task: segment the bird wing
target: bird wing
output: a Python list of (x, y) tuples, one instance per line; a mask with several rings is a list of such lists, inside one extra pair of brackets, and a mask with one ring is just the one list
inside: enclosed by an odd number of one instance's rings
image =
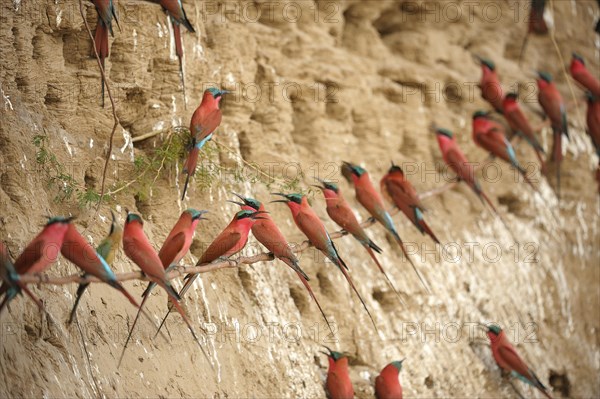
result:
[(229, 256), (242, 249), (244, 243), (239, 244), (242, 237), (241, 233), (234, 230), (230, 230), (226, 229), (214, 240), (203, 254), (198, 264), (204, 264), (212, 262), (218, 258), (224, 256)]
[(494, 155), (499, 157), (510, 163), (510, 159), (507, 148), (504, 134), (497, 128), (492, 128), (486, 132), (476, 132), (475, 137), (479, 145)]
[(394, 200), (394, 202), (398, 201), (410, 207), (414, 207), (423, 208), (416, 191), (410, 182), (406, 180), (402, 181), (395, 179), (388, 179), (386, 183), (387, 189), (390, 194)]
[(156, 252), (147, 241), (143, 241), (135, 237), (127, 237), (124, 241), (124, 247), (127, 255), (135, 264), (139, 266), (146, 275), (162, 281), (164, 278), (164, 270), (161, 262)]
[(42, 258), (43, 241), (35, 240), (29, 244), (23, 252), (17, 259), (14, 264), (16, 272), (19, 274), (23, 274), (25, 273)]
[(192, 134), (198, 142), (199, 141), (211, 134), (220, 125), (222, 118), (222, 114), (219, 108), (208, 111), (204, 108), (200, 107), (194, 115), (192, 119), (193, 120), (192, 127), (193, 125)]
[(498, 348), (498, 352), (504, 363), (510, 367), (511, 371), (514, 371), (528, 379), (532, 377), (529, 372), (529, 369), (525, 363), (516, 351), (511, 345), (502, 345)]
[(158, 254), (163, 266), (165, 269), (172, 265), (178, 259), (176, 259), (178, 255), (182, 250), (185, 244), (185, 232), (179, 232), (179, 233), (171, 237), (164, 242)]

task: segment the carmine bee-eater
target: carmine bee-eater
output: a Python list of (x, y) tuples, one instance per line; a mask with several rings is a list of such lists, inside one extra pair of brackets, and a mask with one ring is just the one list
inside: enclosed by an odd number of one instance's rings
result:
[(150, 243), (143, 231), (143, 222), (140, 216), (132, 213), (127, 214), (123, 236), (123, 246), (125, 254), (134, 262), (151, 281), (157, 284), (166, 291), (169, 297), (170, 301), (180, 314), (187, 325), (194, 339), (206, 357), (208, 357), (197, 336), (184, 310), (179, 302), (180, 297), (174, 289), (169, 280), (167, 280), (165, 271), (160, 258)]
[(375, 380), (375, 394), (377, 399), (402, 399), (402, 387), (400, 381), (399, 374), (402, 369), (403, 360), (398, 361), (394, 361), (383, 368)]
[[(139, 309), (139, 304), (127, 291), (118, 280), (114, 273), (104, 258), (102, 258), (90, 244), (81, 235), (73, 224), (69, 224), (69, 228), (65, 234), (63, 243), (61, 249), (61, 254), (67, 259), (81, 269), (85, 274), (94, 276), (121, 292), (129, 301), (133, 305)], [(74, 315), (72, 311), (69, 321), (70, 323)], [(149, 321), (153, 319), (148, 316)]]
[[(330, 329), (333, 332), (328, 320), (309, 283), (309, 278), (306, 274), (300, 267), (298, 258), (296, 257), (282, 233), (268, 213), (263, 213), (260, 220), (256, 220), (251, 229), (254, 237), (270, 251), (274, 256), (282, 261), (295, 271), (311, 297), (314, 301)], [(243, 202), (229, 201), (238, 205), (244, 210), (266, 212), (264, 205), (259, 201), (253, 198), (247, 198), (235, 193), (232, 193)]]
[(359, 299), (370, 318), (376, 330), (376, 325), (364, 301), (347, 271), (348, 267), (339, 255), (336, 248), (325, 227), (322, 222), (309, 204), (306, 196), (299, 194), (294, 194), (272, 193), (273, 195), (277, 195), (285, 198), (285, 200), (276, 200), (271, 202), (279, 202), (287, 204), (291, 212), (295, 223), (312, 245), (326, 256), (331, 262), (335, 264), (342, 273)]
[(168, 15), (172, 25), (175, 45), (175, 51), (179, 61), (180, 76), (184, 98), (184, 104), (186, 104), (185, 91), (185, 81), (183, 67), (183, 48), (181, 36), (181, 24), (191, 33), (195, 33), (193, 26), (187, 17), (185, 10), (180, 0), (158, 0), (158, 2)]
[(597, 154), (600, 158), (600, 96), (595, 96), (589, 92), (587, 92), (587, 112), (586, 117), (587, 127), (587, 131), (591, 138), (595, 148)]
[(521, 358), (500, 327), (495, 325), (490, 325), (487, 329), (487, 334), (491, 342), (491, 347), (494, 359), (500, 368), (510, 373), (517, 378), (541, 391), (547, 398), (552, 399), (546, 387), (541, 382), (534, 372), (527, 365)]
[[(225, 259), (237, 253), (243, 249), (247, 242), (249, 233), (252, 226), (256, 219), (261, 219), (266, 212), (262, 211), (257, 211), (243, 210), (236, 213), (227, 227), (216, 237), (203, 254), (196, 264), (197, 266), (206, 265), (218, 259)], [(186, 281), (179, 293), (179, 297), (183, 297), (195, 281), (199, 274), (195, 273), (184, 276)], [(170, 307), (160, 325), (157, 334), (165, 323), (171, 311)]]
[(192, 148), (184, 164), (183, 173), (187, 174), (182, 196), (182, 200), (184, 199), (190, 177), (195, 173), (200, 149), (211, 139), (215, 131), (220, 125), (222, 118), (222, 114), (219, 105), (223, 95), (230, 92), (214, 88), (209, 88), (204, 92), (201, 104), (198, 107), (193, 114), (190, 123), (190, 132), (192, 139)]
[(43, 312), (45, 311), (43, 304), (40, 299), (31, 292), (25, 284), (20, 281), (20, 278), (15, 269), (9, 253), (8, 249), (4, 243), (0, 240), (0, 279), (4, 285), (6, 283), (6, 290), (4, 298), (0, 304), (0, 311), (14, 298), (23, 291), (35, 302), (39, 309)]
[[(96, 249), (96, 251), (109, 267), (113, 265), (114, 257), (122, 238), (122, 229), (117, 222), (114, 213), (111, 212), (112, 220), (108, 236), (102, 241)], [(83, 294), (88, 287), (90, 283), (83, 283), (78, 286), (76, 297), (70, 316), (68, 323), (72, 323), (79, 303)], [(85, 272), (84, 277), (90, 273)]]
[(324, 181), (319, 179), (322, 185), (313, 185), (322, 190), (326, 203), (326, 210), (331, 219), (343, 229), (352, 235), (366, 250), (386, 279), (388, 283), (400, 300), (404, 303), (398, 291), (385, 271), (378, 260), (374, 252), (381, 253), (382, 251), (369, 237), (360, 224), (356, 216), (343, 196), (341, 191), (337, 185), (333, 183)]
[(348, 362), (348, 358), (340, 352), (333, 351), (325, 346), (328, 352), (321, 351), (328, 357), (329, 368), (328, 369), (325, 386), (327, 394), (330, 399), (350, 399), (354, 398), (354, 392), (351, 380), (349, 375)]
[(496, 208), (483, 190), (475, 175), (475, 171), (474, 164), (468, 161), (466, 157), (454, 139), (451, 131), (443, 128), (435, 128), (437, 139), (444, 161), (456, 174), (458, 179), (464, 181), (472, 190), (477, 196), (483, 204), (487, 203), (494, 213), (498, 215)]
[(505, 135), (503, 126), (489, 118), (489, 113), (484, 111), (477, 111), (473, 114), (472, 129), (472, 136), (475, 143), (487, 152), (493, 157), (497, 157), (508, 163), (518, 171), (522, 175), (524, 179), (532, 188), (536, 189), (533, 183), (527, 176), (527, 172), (519, 163), (516, 157), (516, 154), (512, 145)]
[[(180, 262), (187, 253), (192, 243), (192, 238), (199, 221), (205, 219), (203, 216), (208, 211), (199, 211), (191, 208), (184, 211), (165, 240), (158, 254), (164, 269), (167, 273)], [(156, 287), (156, 283), (150, 282), (142, 295), (143, 299), (135, 319), (131, 327), (120, 357), (119, 364), (121, 363), (124, 354), (143, 308), (150, 295), (151, 291)]]
[(343, 173), (347, 179), (350, 175), (350, 181), (354, 184), (356, 198), (361, 205), (365, 208), (376, 221), (383, 225), (388, 232), (392, 235), (411, 265), (424, 288), (431, 294), (431, 291), (410, 257), (409, 257), (403, 242), (400, 237), (393, 223), (391, 216), (387, 211), (380, 195), (376, 190), (372, 183), (368, 173), (363, 167), (346, 162), (342, 166)]
[[(47, 269), (50, 265), (56, 261), (64, 239), (65, 234), (73, 217), (52, 217), (47, 223), (43, 229), (29, 244), (14, 263), (14, 267), (15, 271), (18, 275), (40, 273)], [(0, 288), (0, 296), (8, 291), (10, 295), (3, 301), (2, 306), (6, 306), (15, 295), (14, 291), (11, 291), (11, 285), (5, 281)]]
[(502, 100), (503, 102), (503, 91), (496, 70), (495, 64), (491, 60), (475, 56), (475, 58), (479, 61), (482, 72), (482, 76), (479, 85), (478, 85), (481, 91), (482, 98), (488, 102), (497, 112), (502, 113), (503, 109)]
[(521, 64), (525, 51), (527, 44), (528, 39), (530, 34), (533, 33), (540, 35), (544, 35), (548, 32), (548, 28), (546, 23), (544, 19), (544, 13), (546, 2), (546, 0), (531, 0), (531, 8), (528, 21), (528, 30), (525, 36), (522, 44), (520, 53), (519, 58), (519, 65)]
[(527, 118), (526, 118), (517, 101), (518, 95), (515, 93), (508, 93), (503, 102), (504, 116), (514, 134), (522, 138), (534, 149), (539, 160), (541, 169), (544, 170), (544, 160), (543, 155), (545, 152), (543, 148), (539, 142), (533, 129)]
[(538, 77), (537, 81), (538, 89), (538, 100), (548, 118), (550, 119), (553, 132), (553, 140), (552, 159), (556, 164), (557, 195), (560, 199), (560, 165), (563, 158), (562, 149), (562, 135), (569, 137), (566, 109), (565, 105), (559, 92), (550, 75), (544, 72), (538, 72)]
[(440, 244), (440, 242), (425, 221), (423, 214), (425, 209), (421, 202), (415, 189), (410, 182), (405, 176), (403, 170), (392, 162), (392, 166), (380, 181), (381, 190), (385, 197), (393, 204), (400, 209), (421, 233), (429, 235), (436, 243)]
[[(92, 0), (98, 14), (97, 24), (94, 39), (96, 51), (100, 59), (103, 71), (105, 68), (105, 60), (109, 55), (109, 42), (108, 33), (110, 32), (111, 36), (114, 36), (112, 25), (112, 20), (114, 16), (115, 21), (120, 28), (114, 5), (113, 0)], [(104, 107), (104, 98), (105, 82), (103, 78), (101, 82), (102, 88), (102, 107)], [(94, 51), (91, 56), (95, 57)]]
[(570, 66), (570, 72), (572, 77), (585, 89), (590, 92), (595, 96), (600, 98), (600, 80), (589, 72), (589, 71), (586, 67), (584, 59), (576, 53), (572, 53), (572, 60)]

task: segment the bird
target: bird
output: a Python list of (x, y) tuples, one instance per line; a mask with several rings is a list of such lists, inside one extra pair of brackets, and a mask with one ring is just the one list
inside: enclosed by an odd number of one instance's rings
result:
[(507, 162), (521, 174), (526, 182), (535, 190), (536, 189), (531, 179), (527, 176), (527, 172), (520, 164), (516, 157), (516, 154), (512, 145), (505, 135), (502, 125), (489, 118), (489, 113), (481, 110), (473, 113), (472, 126), (472, 135), (474, 143), (487, 152), (493, 157), (497, 157)]
[(353, 211), (345, 199), (340, 189), (335, 183), (319, 180), (322, 185), (313, 185), (322, 191), (326, 202), (326, 210), (331, 219), (343, 229), (354, 237), (366, 250), (386, 279), (388, 283), (403, 304), (404, 302), (398, 291), (376, 257), (375, 252), (382, 253), (381, 248), (376, 245), (365, 232)]
[(600, 158), (600, 97), (596, 96), (589, 92), (587, 92), (587, 111), (586, 115), (587, 131), (591, 139), (596, 151), (596, 153)]
[(524, 38), (521, 48), (519, 58), (519, 65), (521, 65), (527, 44), (528, 38), (531, 33), (534, 33), (539, 35), (543, 35), (548, 33), (548, 28), (546, 23), (544, 19), (544, 13), (546, 2), (546, 0), (531, 0), (531, 7), (528, 22), (528, 30)]
[[(256, 219), (261, 219), (266, 212), (262, 211), (255, 211), (243, 210), (236, 213), (229, 224), (213, 241), (201, 256), (196, 265), (199, 266), (208, 264), (218, 259), (225, 259), (241, 251), (246, 245), (251, 227)], [(179, 297), (183, 297), (198, 277), (199, 273), (190, 273), (185, 276), (186, 281), (179, 293)], [(172, 309), (170, 308), (160, 324), (157, 334), (165, 323)]]
[[(112, 23), (113, 16), (120, 30), (119, 23), (113, 0), (92, 0), (98, 14), (97, 24), (94, 38), (95, 46), (95, 50), (92, 53), (93, 58), (97, 52), (103, 71), (105, 71), (105, 60), (109, 55), (109, 40), (108, 35), (109, 31), (114, 38)], [(102, 101), (102, 107), (104, 107), (104, 101), (105, 81), (103, 76), (101, 81)]]
[(496, 111), (501, 114), (503, 113), (503, 107), (502, 103), (503, 99), (503, 91), (497, 73), (495, 63), (491, 60), (480, 57), (476, 55), (475, 58), (479, 61), (482, 72), (482, 76), (479, 85), (483, 99), (487, 101), (494, 109)]
[(0, 304), (0, 312), (11, 301), (16, 297), (16, 295), (25, 292), (39, 308), (41, 312), (45, 312), (45, 309), (41, 300), (31, 292), (25, 284), (20, 281), (20, 276), (16, 271), (8, 250), (4, 242), (0, 241), (0, 278), (3, 284), (6, 284), (6, 290), (4, 298)]
[(392, 235), (411, 265), (424, 288), (431, 294), (431, 291), (410, 257), (409, 257), (403, 242), (400, 237), (394, 225), (391, 217), (385, 208), (382, 198), (376, 190), (371, 181), (368, 172), (363, 168), (348, 162), (344, 162), (342, 168), (342, 172), (347, 179), (354, 185), (356, 198), (361, 205), (369, 212), (373, 219), (383, 225), (388, 232)]
[(230, 92), (212, 87), (205, 90), (201, 103), (193, 113), (190, 124), (190, 132), (192, 139), (192, 147), (183, 167), (183, 173), (187, 174), (181, 199), (184, 200), (190, 177), (194, 175), (197, 164), (200, 149), (211, 139), (215, 131), (220, 125), (222, 118), (222, 114), (219, 105), (223, 95)]
[[(70, 224), (74, 217), (65, 217), (59, 216), (50, 218), (42, 230), (28, 245), (15, 261), (13, 265), (17, 275), (41, 273), (57, 260), (64, 238), (66, 232)], [(14, 285), (10, 286), (9, 282), (4, 282), (0, 288), (0, 295), (7, 293), (5, 299), (0, 306), (0, 311), (16, 296)]]
[(538, 77), (537, 81), (538, 89), (538, 100), (545, 113), (551, 121), (551, 125), (553, 132), (553, 140), (552, 159), (556, 164), (557, 196), (560, 199), (560, 165), (563, 159), (562, 148), (562, 136), (569, 138), (567, 117), (566, 108), (561, 96), (549, 73), (538, 71)]
[[(268, 213), (263, 213), (261, 219), (255, 221), (251, 229), (253, 236), (271, 252), (273, 256), (279, 259), (289, 266), (296, 273), (320, 311), (330, 330), (334, 332), (329, 322), (308, 281), (310, 280), (308, 276), (300, 267), (298, 259), (290, 247), (282, 233)], [(253, 198), (243, 196), (233, 193), (237, 197), (243, 202), (233, 201), (228, 201), (239, 205), (243, 210), (254, 211), (266, 211), (264, 205), (259, 201)]]
[(505, 371), (509, 372), (514, 376), (526, 383), (540, 390), (548, 399), (552, 399), (547, 389), (542, 383), (532, 369), (524, 362), (506, 336), (503, 330), (498, 325), (490, 325), (487, 329), (487, 334), (490, 340), (493, 357), (500, 368)]
[[(61, 254), (67, 259), (86, 273), (84, 274), (94, 276), (121, 292), (129, 301), (133, 305), (139, 309), (139, 304), (128, 292), (117, 279), (115, 274), (106, 261), (81, 235), (73, 224), (69, 224), (67, 232), (65, 233), (64, 240), (61, 247)], [(74, 314), (72, 311), (69, 323), (73, 318)]]
[[(161, 248), (158, 253), (158, 256), (161, 261), (162, 267), (168, 272), (174, 268), (183, 258), (187, 253), (192, 243), (192, 239), (196, 228), (200, 220), (207, 219), (202, 216), (208, 211), (199, 211), (190, 207), (183, 212), (165, 240)], [(158, 285), (154, 282), (150, 282), (142, 295), (143, 298), (135, 319), (130, 329), (125, 343), (122, 352), (119, 363), (120, 365), (126, 349), (146, 301), (149, 299), (151, 291)]]
[(459, 181), (464, 181), (473, 191), (484, 205), (487, 204), (497, 216), (499, 215), (491, 200), (483, 190), (475, 175), (474, 163), (469, 162), (455, 140), (451, 131), (444, 128), (434, 128), (437, 139), (445, 164), (455, 172)]
[(401, 167), (392, 163), (392, 164), (387, 174), (383, 176), (380, 182), (381, 191), (388, 200), (405, 214), (405, 215), (421, 233), (429, 235), (435, 243), (440, 244), (439, 240), (425, 221), (423, 215), (425, 208), (421, 202), (415, 188), (405, 176)]
[(275, 200), (271, 202), (285, 203), (290, 210), (295, 223), (313, 246), (327, 257), (331, 262), (335, 264), (342, 273), (359, 299), (377, 331), (377, 327), (364, 301), (347, 271), (349, 270), (347, 266), (340, 256), (330, 236), (322, 222), (309, 204), (306, 196), (298, 193), (288, 194), (276, 193), (271, 194), (286, 198), (283, 200)]
[(404, 359), (399, 361), (394, 361), (385, 366), (375, 380), (375, 394), (377, 399), (402, 399), (402, 386), (401, 386), (399, 374), (402, 369)]
[[(120, 244), (122, 237), (122, 229), (117, 222), (114, 213), (111, 212), (112, 220), (108, 236), (100, 243), (96, 249), (97, 254), (103, 259), (108, 266), (112, 266), (115, 254)], [(90, 283), (80, 283), (76, 293), (76, 298), (69, 317), (68, 324), (71, 324), (76, 314), (76, 310), (83, 294), (88, 287)], [(89, 273), (85, 272), (82, 277), (86, 277)]]
[(175, 52), (178, 58), (179, 64), (179, 69), (184, 99), (184, 106), (187, 104), (186, 99), (185, 80), (183, 68), (183, 57), (184, 55), (181, 34), (181, 24), (191, 33), (195, 33), (195, 30), (192, 24), (189, 20), (183, 7), (181, 0), (159, 0), (158, 2), (169, 17), (173, 30), (173, 34), (175, 46)]
[(572, 77), (585, 89), (590, 92), (596, 97), (600, 97), (600, 81), (596, 76), (592, 75), (586, 67), (584, 59), (577, 53), (572, 53), (572, 60), (570, 66), (570, 72)]
[(344, 354), (334, 351), (325, 346), (328, 352), (320, 351), (328, 357), (329, 368), (328, 368), (325, 386), (329, 399), (352, 399), (354, 396), (354, 391), (349, 374), (348, 363), (348, 359)]
[(521, 109), (517, 101), (518, 97), (517, 93), (511, 92), (512, 93), (507, 93), (503, 101), (504, 116), (514, 134), (524, 139), (535, 151), (539, 161), (541, 170), (544, 170), (544, 162), (543, 155), (545, 152), (536, 135), (531, 125)]
[(169, 297), (170, 302), (177, 310), (182, 317), (196, 342), (208, 360), (208, 356), (197, 337), (197, 336), (186, 314), (179, 301), (181, 299), (166, 276), (161, 260), (144, 233), (143, 228), (143, 219), (137, 214), (128, 212), (126, 219), (123, 237), (123, 246), (125, 254), (129, 258), (141, 269), (144, 274), (150, 281), (155, 283), (165, 290)]

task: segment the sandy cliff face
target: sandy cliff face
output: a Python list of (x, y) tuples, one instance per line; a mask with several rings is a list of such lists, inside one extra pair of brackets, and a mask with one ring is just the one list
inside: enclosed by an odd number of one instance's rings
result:
[[(470, 142), (470, 114), (485, 105), (475, 87), (480, 68), (471, 59), (474, 52), (495, 60), (505, 89), (520, 86), (526, 112), (537, 125), (535, 83), (527, 74), (535, 68), (551, 71), (568, 103), (572, 132), (564, 164), (563, 197), (559, 204), (553, 190), (554, 179), (539, 178), (540, 195), (515, 180), (512, 170), (500, 164), (501, 176), (483, 184), (498, 206), (519, 243), (461, 186), (426, 200), (430, 224), (445, 245), (437, 249), (399, 214), (394, 218), (402, 236), (418, 254), (412, 256), (434, 292), (426, 295), (406, 260), (379, 226), (368, 231), (385, 253), (380, 258), (408, 304), (403, 308), (362, 249), (349, 236), (336, 241), (379, 327), (379, 335), (340, 274), (312, 250), (303, 253), (300, 261), (337, 332), (333, 342), (318, 312), (293, 274), (279, 261), (204, 274), (185, 302), (194, 323), (212, 322), (209, 345), (214, 371), (193, 343), (181, 320), (173, 316), (169, 323), (170, 342), (153, 338), (155, 328), (143, 320), (120, 369), (115, 366), (135, 311), (110, 288), (93, 284), (79, 311), (79, 329), (65, 323), (77, 286), (42, 286), (36, 289), (58, 323), (45, 323), (40, 337), (38, 311), (21, 297), (1, 317), (0, 396), (21, 397), (157, 397), (324, 396), (325, 356), (318, 353), (322, 343), (350, 353), (352, 378), (357, 397), (372, 397), (372, 380), (387, 362), (407, 357), (401, 376), (407, 395), (421, 397), (495, 397), (515, 394), (503, 381), (482, 336), (472, 339), (468, 322), (491, 321), (501, 324), (542, 379), (573, 398), (599, 395), (599, 221), (597, 188), (591, 174), (597, 160), (583, 129), (584, 104), (574, 104), (550, 37), (532, 37), (522, 69), (516, 63), (525, 26), (525, 2), (428, 3), (393, 1), (345, 2), (183, 2), (197, 34), (184, 33), (187, 110), (183, 103), (169, 21), (157, 5), (144, 2), (118, 1), (121, 30), (117, 29), (106, 66), (119, 117), (106, 187), (116, 193), (100, 207), (100, 217), (93, 220), (94, 210), (79, 204), (100, 189), (101, 173), (112, 123), (111, 109), (99, 107), (99, 71), (76, 2), (2, 2), (0, 16), (1, 110), (0, 236), (16, 256), (45, 222), (44, 215), (75, 214), (78, 228), (97, 245), (109, 228), (109, 211), (127, 208), (143, 214), (147, 236), (159, 248), (183, 208), (210, 209), (210, 220), (199, 226), (188, 265), (228, 222), (236, 207), (226, 202), (232, 190), (269, 201), (269, 191), (307, 188), (315, 177), (339, 180), (337, 167), (343, 159), (363, 164), (378, 181), (393, 160), (411, 171), (409, 178), (420, 192), (440, 187), (446, 182), (432, 172), (441, 169), (439, 148), (428, 128), (432, 122), (451, 128), (470, 159), (483, 161), (485, 154)], [(212, 83), (235, 91), (223, 103), (223, 122), (215, 143), (207, 146), (204, 162), (187, 200), (181, 203), (181, 162), (146, 163), (176, 135), (171, 127), (187, 124), (205, 89)], [(566, 63), (572, 50), (584, 55), (592, 71), (598, 72), (598, 48), (591, 28), (598, 12), (595, 2), (555, 1), (553, 17), (558, 45)], [(268, 208), (292, 243), (303, 241), (283, 205)], [(147, 310), (158, 319), (165, 311), (165, 295), (156, 291)], [(313, 205), (330, 230), (337, 229), (326, 216), (321, 195), (311, 193)], [(62, 260), (50, 270), (54, 276), (75, 273), (75, 267)], [(535, 162), (534, 153), (521, 144), (517, 153), (524, 162)], [(115, 267), (121, 273), (134, 267), (120, 252)], [(96, 17), (95, 7), (85, 2), (85, 15), (93, 30)], [(265, 178), (247, 164), (254, 164), (277, 179), (268, 187)], [(132, 144), (131, 138), (162, 130), (162, 134)], [(126, 286), (139, 296), (145, 284), (129, 281)], [(547, 149), (552, 141), (546, 128), (541, 135)], [(351, 187), (339, 181), (354, 206)], [(254, 242), (247, 254), (263, 250)], [(535, 393), (518, 384), (527, 396)]]

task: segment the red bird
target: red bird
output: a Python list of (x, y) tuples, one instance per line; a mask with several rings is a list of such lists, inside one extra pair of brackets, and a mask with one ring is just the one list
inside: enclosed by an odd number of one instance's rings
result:
[(587, 105), (587, 113), (586, 117), (587, 127), (587, 131), (591, 138), (595, 148), (597, 154), (600, 158), (600, 97), (595, 96), (588, 92), (587, 95), (588, 100)]
[(306, 196), (297, 193), (293, 194), (271, 193), (274, 195), (282, 196), (286, 200), (276, 200), (271, 202), (279, 202), (287, 204), (296, 225), (308, 239), (311, 244), (328, 258), (333, 263), (338, 267), (357, 296), (370, 318), (376, 330), (376, 325), (363, 299), (359, 293), (350, 276), (347, 271), (348, 267), (340, 256), (330, 236), (322, 222), (309, 204)]
[(140, 216), (132, 213), (128, 213), (126, 220), (123, 236), (123, 246), (125, 254), (134, 262), (151, 281), (157, 284), (166, 291), (172, 304), (177, 310), (187, 325), (194, 339), (206, 355), (197, 337), (185, 312), (179, 302), (180, 298), (167, 278), (161, 260), (143, 232), (143, 222)]
[(534, 131), (517, 102), (518, 95), (515, 93), (508, 93), (503, 102), (504, 115), (513, 133), (526, 140), (527, 143), (534, 149), (539, 160), (541, 169), (544, 170), (545, 166), (543, 156), (542, 156), (545, 152), (538, 140)]
[(500, 368), (508, 372), (530, 385), (541, 391), (547, 398), (552, 399), (546, 388), (541, 382), (534, 372), (529, 368), (516, 351), (501, 328), (495, 325), (490, 325), (487, 330), (487, 334), (491, 342), (491, 346), (494, 359)]
[(264, 212), (260, 220), (256, 220), (252, 227), (252, 233), (256, 239), (268, 249), (274, 256), (285, 263), (293, 270), (294, 270), (314, 301), (330, 329), (333, 332), (328, 320), (309, 283), (309, 278), (306, 274), (300, 267), (299, 262), (282, 233), (277, 226), (269, 214), (267, 213), (263, 204), (254, 198), (246, 198), (238, 194), (234, 193), (242, 202), (228, 201), (239, 205), (243, 210)]
[(381, 180), (380, 183), (381, 191), (387, 199), (405, 214), (405, 215), (422, 234), (428, 234), (436, 243), (440, 244), (440, 242), (425, 221), (423, 214), (425, 208), (422, 204), (415, 189), (405, 176), (403, 171), (399, 166), (392, 164), (388, 172)]
[[(40, 273), (47, 269), (52, 263), (56, 262), (66, 232), (73, 217), (52, 217), (47, 223), (43, 229), (30, 243), (16, 260), (14, 264), (15, 273), (19, 275)], [(0, 310), (10, 302), (16, 295), (15, 288), (5, 281), (0, 288), (0, 295), (4, 294), (8, 291), (7, 296), (0, 306)]]
[(563, 159), (562, 148), (562, 135), (569, 137), (568, 132), (568, 127), (566, 110), (565, 105), (559, 92), (550, 75), (544, 72), (538, 72), (539, 79), (537, 79), (538, 89), (538, 100), (545, 113), (550, 119), (553, 132), (553, 142), (552, 159), (556, 164), (557, 194), (560, 199), (560, 165)]
[[(109, 45), (108, 32), (110, 31), (111, 36), (114, 36), (112, 25), (112, 20), (114, 16), (115, 21), (120, 28), (114, 5), (112, 0), (92, 0), (98, 14), (98, 19), (96, 28), (94, 41), (95, 43), (95, 51), (100, 59), (103, 71), (105, 71), (105, 60), (109, 55)], [(103, 77), (101, 82), (102, 86), (102, 105), (104, 108), (104, 96), (105, 82)], [(91, 56), (95, 57), (95, 53), (93, 51)]]
[[(243, 210), (236, 213), (228, 226), (216, 237), (203, 254), (196, 264), (198, 266), (208, 264), (218, 259), (225, 259), (235, 254), (243, 249), (246, 245), (251, 227), (256, 219), (260, 219), (265, 212), (258, 212)], [(183, 297), (195, 281), (199, 273), (185, 275), (186, 282), (180, 291), (178, 296)], [(166, 321), (170, 313), (170, 307), (163, 319), (159, 327), (158, 333)]]
[(353, 211), (343, 196), (339, 188), (336, 184), (321, 180), (322, 186), (314, 185), (323, 192), (326, 202), (326, 209), (328, 214), (334, 222), (347, 232), (351, 234), (364, 247), (402, 303), (405, 304), (398, 291), (376, 257), (374, 252), (381, 253), (382, 251), (370, 238), (360, 224)]
[(522, 175), (524, 179), (531, 187), (535, 189), (533, 182), (527, 177), (527, 171), (519, 164), (514, 150), (509, 140), (506, 137), (502, 125), (490, 119), (488, 113), (483, 111), (478, 111), (473, 114), (473, 120), (472, 124), (473, 130), (473, 139), (476, 144), (494, 157), (498, 157), (508, 163), (517, 170)]
[(584, 59), (576, 53), (572, 53), (572, 60), (570, 66), (570, 72), (572, 77), (582, 86), (587, 90), (591, 92), (595, 97), (600, 97), (600, 82), (597, 77), (591, 74), (587, 68), (586, 68)]
[(351, 380), (350, 379), (348, 365), (348, 358), (341, 353), (333, 351), (325, 346), (329, 353), (323, 352), (328, 358), (329, 367), (326, 379), (326, 389), (329, 399), (354, 399), (354, 392)]
[(475, 56), (480, 63), (482, 71), (482, 76), (479, 85), (483, 99), (493, 106), (496, 111), (503, 114), (503, 91), (496, 70), (495, 64), (490, 60)]
[(179, 62), (180, 77), (184, 96), (184, 104), (186, 104), (185, 85), (185, 81), (183, 67), (183, 48), (181, 36), (181, 24), (191, 33), (195, 33), (193, 26), (187, 17), (186, 13), (180, 0), (159, 0), (158, 2), (167, 13), (169, 15), (173, 29), (176, 54), (178, 58)]
[(476, 178), (475, 173), (474, 164), (468, 161), (466, 157), (454, 139), (451, 131), (441, 128), (435, 128), (438, 143), (445, 162), (456, 174), (458, 178), (466, 183), (478, 197), (483, 204), (487, 203), (497, 216), (498, 212), (489, 198), (485, 193)]
[(399, 375), (402, 367), (403, 360), (392, 362), (382, 369), (380, 373), (375, 380), (375, 393), (377, 399), (402, 399), (402, 388)]
[[(201, 216), (208, 211), (198, 211), (191, 208), (184, 211), (165, 240), (158, 254), (165, 272), (172, 270), (183, 258), (187, 253), (191, 245), (194, 233), (199, 221), (205, 219)], [(120, 364), (134, 329), (144, 306), (149, 297), (152, 290), (156, 287), (156, 283), (150, 282), (142, 295), (143, 299), (138, 312), (131, 327), (123, 349), (119, 363)]]
[(190, 177), (195, 173), (200, 149), (209, 141), (220, 124), (222, 119), (222, 114), (219, 105), (223, 95), (229, 93), (228, 91), (222, 91), (216, 88), (209, 88), (204, 93), (203, 98), (201, 103), (192, 115), (190, 126), (190, 133), (192, 137), (192, 148), (184, 164), (183, 173), (187, 174), (182, 196), (182, 200), (184, 199)]
[(342, 168), (343, 175), (352, 182), (355, 188), (355, 196), (359, 203), (369, 212), (373, 219), (380, 223), (392, 235), (411, 265), (424, 288), (430, 293), (430, 289), (409, 256), (403, 243), (394, 225), (391, 217), (385, 208), (382, 198), (376, 190), (372, 183), (368, 173), (364, 168), (344, 161)]
[(40, 310), (40, 311), (45, 312), (44, 307), (40, 299), (31, 292), (25, 284), (20, 281), (20, 278), (15, 269), (8, 250), (4, 243), (0, 241), (0, 279), (6, 292), (4, 298), (0, 304), (0, 312), (14, 298), (23, 291), (34, 301)]

